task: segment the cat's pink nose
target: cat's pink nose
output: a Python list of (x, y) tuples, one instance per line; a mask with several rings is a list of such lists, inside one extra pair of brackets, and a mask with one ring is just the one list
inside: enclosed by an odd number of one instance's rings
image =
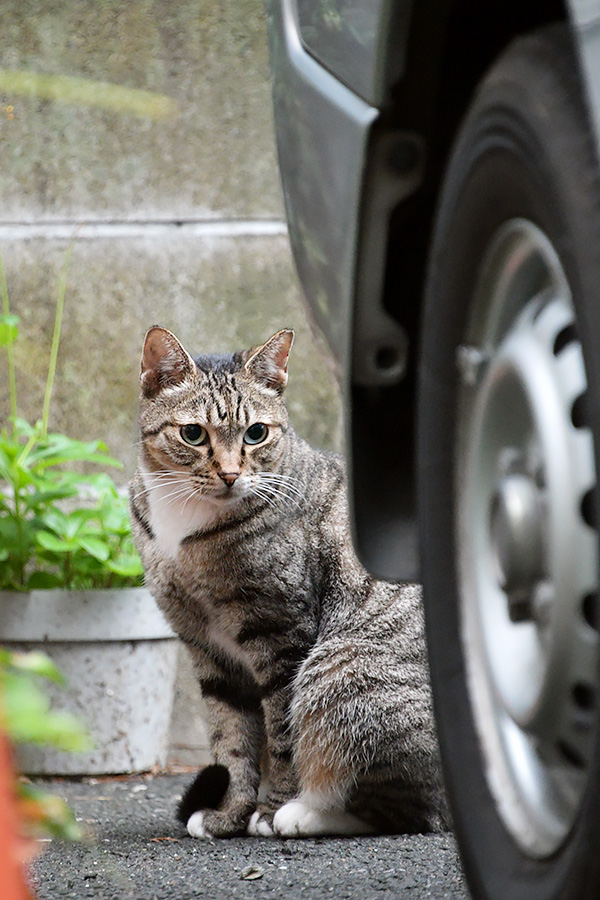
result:
[(233, 486), (233, 485), (240, 475), (240, 472), (218, 472), (219, 476), (226, 484), (229, 487)]

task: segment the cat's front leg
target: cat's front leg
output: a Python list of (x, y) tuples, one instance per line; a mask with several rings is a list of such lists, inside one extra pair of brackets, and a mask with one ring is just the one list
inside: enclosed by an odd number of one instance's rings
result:
[(200, 685), (206, 706), (212, 754), (215, 763), (202, 770), (186, 792), (179, 806), (179, 817), (191, 835), (198, 838), (229, 837), (245, 833), (249, 818), (256, 808), (260, 774), (260, 760), (264, 739), (263, 714), (255, 688), (245, 679), (235, 680), (230, 673), (207, 660), (202, 667), (195, 653)]
[(248, 826), (248, 833), (255, 836), (271, 836), (273, 832), (273, 818), (278, 809), (298, 793), (298, 782), (293, 761), (293, 744), (289, 721), (292, 673), (290, 671), (289, 680), (284, 678), (284, 685), (279, 684), (270, 689), (268, 685), (263, 690), (263, 709), (267, 746), (268, 786), (266, 795), (257, 806)]

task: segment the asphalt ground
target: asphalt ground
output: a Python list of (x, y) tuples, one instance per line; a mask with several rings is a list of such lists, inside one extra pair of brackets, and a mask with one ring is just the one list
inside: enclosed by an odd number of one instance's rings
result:
[(76, 781), (53, 781), (44, 783), (48, 790), (67, 799), (87, 834), (84, 843), (47, 842), (31, 867), (30, 878), (36, 900), (58, 900), (64, 898), (107, 900), (191, 900), (196, 897), (220, 900), (284, 897), (288, 900), (319, 900), (331, 897), (348, 900), (468, 900), (453, 838), (450, 834), (382, 837), (295, 839), (242, 838), (205, 841), (192, 839), (174, 817), (175, 804), (192, 774), (179, 774)]

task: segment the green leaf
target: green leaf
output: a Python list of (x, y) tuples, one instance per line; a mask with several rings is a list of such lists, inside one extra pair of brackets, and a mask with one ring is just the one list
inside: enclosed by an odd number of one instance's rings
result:
[(77, 541), (82, 537), (88, 535), (94, 536), (98, 533), (98, 529), (95, 523), (97, 517), (93, 509), (86, 508), (71, 511), (66, 517), (66, 531), (65, 538)]
[(68, 518), (63, 511), (53, 504), (51, 507), (40, 512), (36, 520), (37, 528), (43, 531), (48, 531), (65, 538), (69, 537), (68, 528)]
[(115, 559), (107, 562), (107, 568), (114, 573), (126, 578), (140, 578), (143, 574), (143, 567), (140, 559), (137, 554), (121, 554)]
[(19, 493), (29, 486), (34, 484), (33, 477), (30, 471), (25, 467), (21, 465), (15, 460), (10, 460), (7, 465), (3, 459), (0, 463), (0, 474), (4, 480), (8, 482), (12, 487), (15, 493)]
[(28, 810), (35, 809), (34, 819), (38, 826), (33, 830), (48, 834), (61, 840), (78, 841), (83, 840), (83, 832), (68, 804), (61, 798), (51, 794), (29, 783), (20, 782), (17, 788), (19, 797), (26, 802)]
[(39, 590), (59, 588), (64, 586), (64, 580), (57, 575), (49, 572), (39, 571), (34, 571), (28, 579), (26, 585), (26, 590)]
[(21, 417), (17, 417), (15, 420), (15, 426), (18, 433), (24, 435), (28, 439), (33, 435), (39, 431), (39, 423), (33, 426), (25, 419)]
[(106, 445), (100, 441), (84, 442), (72, 439), (64, 435), (56, 434), (50, 434), (45, 443), (38, 446), (31, 454), (36, 466), (45, 467), (56, 466), (66, 462), (88, 462), (122, 468), (122, 463), (106, 453)]
[(65, 540), (47, 531), (41, 531), (36, 536), (36, 540), (39, 545), (46, 550), (57, 553), (65, 553), (72, 552), (77, 546), (76, 542), (72, 540)]
[(36, 743), (49, 743), (58, 749), (73, 752), (84, 752), (93, 749), (94, 745), (85, 727), (76, 716), (68, 712), (60, 710), (51, 710), (47, 715), (45, 723), (39, 723)]
[(28, 505), (33, 509), (48, 505), (54, 503), (54, 501), (66, 499), (77, 495), (77, 490), (73, 486), (61, 485), (54, 487), (52, 483), (44, 479), (35, 478), (34, 482), (38, 488), (35, 492), (31, 494)]
[(37, 686), (31, 677), (26, 677), (26, 672), (4, 671), (0, 684), (2, 689), (4, 718), (9, 736), (15, 741), (48, 744), (59, 749), (73, 751), (90, 749), (92, 743), (81, 723), (71, 713), (51, 710), (49, 701), (45, 695)]
[(108, 494), (113, 499), (118, 497), (118, 490), (112, 477), (107, 472), (94, 472), (85, 474), (85, 483), (97, 493), (101, 498)]
[(31, 651), (26, 653), (12, 653), (10, 657), (10, 665), (18, 670), (44, 677), (56, 683), (65, 684), (65, 678), (50, 657), (40, 651)]
[(30, 521), (23, 521), (14, 515), (5, 515), (0, 518), (0, 543), (5, 549), (9, 551), (9, 555), (19, 555), (28, 554), (32, 551), (32, 547), (34, 538), (34, 530)]
[(110, 551), (107, 545), (101, 538), (90, 536), (78, 537), (78, 544), (88, 553), (96, 559), (102, 562), (104, 562), (109, 559)]

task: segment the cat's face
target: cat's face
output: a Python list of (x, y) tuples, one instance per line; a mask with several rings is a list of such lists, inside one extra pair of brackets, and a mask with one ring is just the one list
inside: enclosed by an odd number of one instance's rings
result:
[(277, 494), (277, 471), (284, 453), (288, 418), (282, 395), (287, 379), (287, 361), (293, 338), (292, 331), (279, 332), (259, 348), (234, 354), (230, 357), (203, 357), (193, 360), (174, 335), (162, 328), (154, 327), (147, 334), (142, 355), (140, 417), (142, 444), (142, 463), (146, 472), (157, 482), (172, 490), (169, 495), (182, 500), (203, 499), (218, 504), (230, 505), (250, 496), (266, 497)]

